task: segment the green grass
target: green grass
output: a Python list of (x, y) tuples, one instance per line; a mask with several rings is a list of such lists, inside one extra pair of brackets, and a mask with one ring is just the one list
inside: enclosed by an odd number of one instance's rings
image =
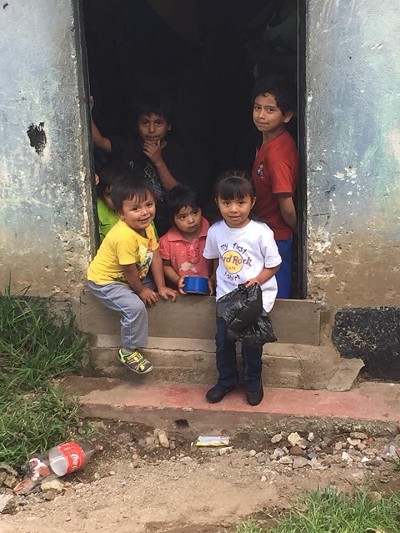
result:
[(380, 501), (376, 502), (370, 500), (367, 493), (359, 491), (352, 496), (347, 496), (332, 490), (326, 490), (311, 493), (292, 510), (287, 518), (283, 518), (278, 525), (271, 529), (265, 530), (253, 522), (244, 523), (236, 526), (235, 533), (294, 533), (362, 533), (380, 531), (384, 533), (400, 533), (400, 494), (394, 494), (383, 497)]
[(25, 292), (18, 296), (13, 296), (7, 288), (0, 298), (0, 432), (0, 461), (12, 465), (18, 465), (25, 461), (29, 455), (42, 451), (69, 438), (88, 431), (88, 427), (81, 422), (78, 411), (79, 407), (77, 401), (66, 396), (64, 392), (54, 386), (51, 380), (79, 369), (88, 349), (88, 336), (81, 333), (76, 329), (72, 313), (67, 313), (63, 318), (52, 311), (51, 299), (35, 298), (28, 298)]

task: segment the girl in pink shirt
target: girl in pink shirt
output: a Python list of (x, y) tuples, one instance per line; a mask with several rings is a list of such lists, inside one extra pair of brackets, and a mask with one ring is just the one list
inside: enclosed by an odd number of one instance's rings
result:
[(184, 277), (189, 276), (200, 276), (209, 278), (210, 295), (212, 292), (212, 286), (210, 280), (212, 272), (212, 261), (204, 258), (203, 254), (209, 223), (202, 215), (202, 211), (198, 205), (197, 195), (195, 191), (186, 185), (178, 185), (169, 191), (167, 199), (169, 211), (173, 220), (173, 227), (159, 240), (159, 248), (163, 263), (165, 277), (173, 286), (177, 288), (180, 294), (186, 294), (184, 290)]

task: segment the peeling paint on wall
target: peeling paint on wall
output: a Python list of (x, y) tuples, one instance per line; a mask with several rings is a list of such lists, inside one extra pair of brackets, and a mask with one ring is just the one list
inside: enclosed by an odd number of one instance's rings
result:
[(77, 295), (85, 280), (86, 269), (93, 251), (95, 230), (93, 220), (92, 182), (90, 174), (89, 145), (89, 116), (83, 93), (85, 84), (81, 62), (79, 24), (75, 14), (79, 3), (74, 0), (38, 0), (34, 2), (13, 2), (6, 10), (1, 11), (2, 27), (0, 34), (0, 79), (0, 143), (3, 149), (0, 164), (0, 222), (2, 229), (0, 244), (0, 289), (6, 285), (11, 274), (14, 290), (30, 286), (30, 293), (44, 296), (55, 292), (65, 295)]
[(44, 122), (40, 122), (38, 126), (32, 123), (29, 126), (27, 130), (27, 134), (30, 141), (30, 146), (33, 147), (38, 155), (42, 155), (45, 147), (47, 139), (46, 138), (46, 134), (44, 130)]
[(400, 19), (397, 0), (350, 0), (346, 2), (309, 0), (307, 47), (307, 97), (306, 108), (308, 201), (307, 224), (308, 246), (308, 278), (309, 296), (332, 305), (392, 305), (399, 296), (400, 281), (398, 272), (393, 269), (397, 264), (400, 251), (400, 121), (400, 51), (394, 38)]

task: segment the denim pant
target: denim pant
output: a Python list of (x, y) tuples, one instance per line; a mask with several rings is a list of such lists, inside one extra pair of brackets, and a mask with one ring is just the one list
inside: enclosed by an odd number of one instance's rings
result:
[(88, 280), (87, 285), (91, 293), (104, 305), (110, 309), (121, 313), (121, 347), (125, 350), (133, 351), (147, 344), (148, 334), (148, 316), (146, 307), (143, 301), (132, 290), (128, 285), (116, 282), (100, 285)]
[[(224, 388), (230, 388), (237, 385), (238, 379), (236, 352), (236, 343), (228, 339), (226, 325), (217, 318), (216, 347), (216, 362), (219, 375), (218, 384)], [(262, 366), (262, 346), (256, 347), (252, 347), (242, 346), (242, 354), (244, 370), (245, 386), (246, 390), (250, 392), (255, 392), (259, 390), (261, 382)]]
[(282, 262), (278, 271), (275, 275), (278, 287), (277, 298), (290, 299), (292, 295), (292, 239), (280, 240), (277, 239), (276, 242), (280, 256), (281, 256)]

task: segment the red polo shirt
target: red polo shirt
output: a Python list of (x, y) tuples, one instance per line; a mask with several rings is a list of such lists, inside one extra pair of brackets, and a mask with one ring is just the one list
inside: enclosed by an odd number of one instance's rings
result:
[(275, 239), (282, 240), (291, 238), (293, 233), (291, 228), (286, 224), (281, 214), (278, 200), (279, 196), (288, 197), (293, 197), (298, 179), (299, 159), (296, 145), (291, 135), (286, 131), (271, 141), (264, 143), (257, 152), (252, 171), (252, 178), (255, 190), (256, 198), (256, 210), (258, 214), (273, 230)]

